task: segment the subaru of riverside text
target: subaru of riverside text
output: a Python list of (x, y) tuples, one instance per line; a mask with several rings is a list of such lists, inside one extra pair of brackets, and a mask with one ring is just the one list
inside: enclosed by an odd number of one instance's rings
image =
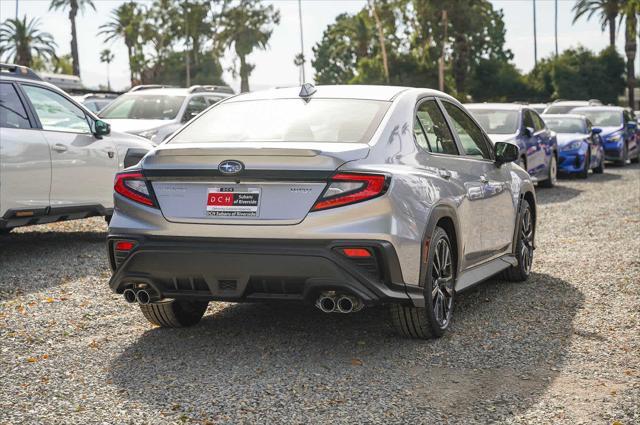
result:
[(111, 289), (139, 307), (150, 323), (165, 327), (190, 326), (202, 319), (209, 302), (301, 301), (326, 313), (352, 313), (371, 306), (387, 305), (393, 325), (405, 337), (430, 338), (442, 336), (450, 326), (456, 294), (500, 272), (507, 281), (525, 281), (531, 272), (536, 224), (536, 197), (530, 176), (512, 161), (519, 160), (517, 145), (492, 141), (458, 101), (444, 93), (427, 89), (381, 86), (304, 86), (276, 89), (229, 97), (206, 110), (132, 167), (118, 174), (115, 181), (115, 208), (108, 235), (108, 251), (112, 268)]

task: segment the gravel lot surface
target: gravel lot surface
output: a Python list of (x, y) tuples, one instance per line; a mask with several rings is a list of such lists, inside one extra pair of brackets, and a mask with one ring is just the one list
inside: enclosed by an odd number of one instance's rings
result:
[(20, 229), (0, 239), (0, 424), (177, 423), (503, 423), (640, 424), (640, 168), (635, 165), (624, 168), (609, 167), (604, 175), (590, 175), (588, 180), (561, 180), (559, 188), (538, 190), (539, 224), (533, 276), (524, 284), (490, 281), (458, 296), (451, 332), (438, 341), (414, 341), (398, 338), (386, 324), (385, 309), (368, 309), (353, 315), (324, 315), (314, 308), (212, 303), (202, 323), (191, 329), (167, 330), (151, 327), (138, 309), (110, 292), (106, 283), (110, 275), (104, 245), (106, 226), (101, 218)]

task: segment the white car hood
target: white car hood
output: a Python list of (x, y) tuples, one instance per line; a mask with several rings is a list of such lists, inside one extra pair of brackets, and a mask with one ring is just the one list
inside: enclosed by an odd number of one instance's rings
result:
[(131, 133), (136, 134), (145, 131), (157, 128), (174, 123), (173, 121), (167, 120), (153, 120), (131, 119), (109, 119), (105, 120), (111, 127), (112, 131)]
[(516, 136), (515, 134), (488, 134), (489, 137), (493, 143), (500, 142), (515, 142)]

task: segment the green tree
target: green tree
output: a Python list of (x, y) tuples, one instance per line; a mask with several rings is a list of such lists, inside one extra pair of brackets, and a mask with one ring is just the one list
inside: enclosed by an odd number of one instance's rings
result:
[(625, 18), (625, 52), (627, 59), (627, 84), (629, 105), (631, 108), (635, 108), (635, 67), (635, 63), (637, 48), (638, 26), (638, 14), (640, 14), (640, 0), (625, 0), (623, 11)]
[(3, 22), (0, 26), (0, 56), (3, 60), (25, 66), (31, 66), (34, 56), (38, 56), (47, 59), (55, 57), (55, 49), (57, 46), (50, 34), (39, 30), (40, 22), (37, 18), (32, 19), (27, 22), (26, 14), (22, 19), (9, 19)]
[(113, 60), (115, 56), (114, 55), (111, 51), (110, 49), (103, 49), (100, 53), (100, 60), (102, 63), (106, 63), (107, 69), (107, 90), (111, 91), (110, 78), (110, 64)]
[(85, 7), (91, 7), (95, 12), (95, 6), (92, 0), (51, 0), (49, 10), (64, 10), (68, 8), (69, 12), (68, 16), (71, 24), (71, 45), (72, 67), (73, 75), (80, 76), (78, 44), (77, 40), (76, 25), (76, 17), (79, 12), (84, 13)]
[(144, 14), (142, 9), (133, 1), (130, 1), (121, 5), (112, 12), (110, 21), (100, 26), (98, 34), (104, 36), (105, 42), (113, 41), (117, 39), (122, 39), (127, 49), (129, 59), (130, 77), (131, 85), (136, 85), (136, 79), (140, 80), (145, 61), (141, 44), (141, 33), (143, 28)]
[(621, 0), (577, 0), (572, 10), (575, 12), (573, 23), (584, 17), (589, 21), (594, 15), (598, 15), (600, 21), (602, 32), (608, 27), (609, 31), (609, 46), (615, 46), (616, 28), (616, 20), (620, 12), (621, 6)]
[(536, 96), (535, 90), (530, 87), (523, 76), (513, 64), (500, 59), (481, 59), (475, 68), (474, 73), (471, 79), (470, 89), (470, 93), (474, 101), (481, 102), (491, 101), (492, 102), (502, 102), (525, 101), (532, 99)]
[(266, 49), (273, 30), (273, 25), (278, 25), (280, 18), (279, 12), (271, 5), (266, 6), (258, 0), (240, 0), (239, 4), (226, 10), (222, 19), (224, 28), (221, 32), (221, 36), (228, 48), (234, 50), (240, 63), (239, 72), (241, 80), (241, 92), (249, 91), (249, 77), (255, 66), (247, 62), (247, 58), (256, 48)]

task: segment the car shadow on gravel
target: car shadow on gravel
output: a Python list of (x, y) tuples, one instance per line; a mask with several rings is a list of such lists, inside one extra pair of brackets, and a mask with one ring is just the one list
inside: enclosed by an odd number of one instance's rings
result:
[[(571, 284), (547, 275), (534, 273), (526, 284), (490, 281), (459, 295), (451, 330), (445, 337), (434, 341), (414, 341), (398, 337), (387, 325), (385, 308), (371, 308), (352, 315), (326, 315), (309, 306), (248, 304), (231, 305), (205, 317), (199, 325), (188, 329), (150, 329), (142, 334), (110, 363), (109, 376), (131, 403), (144, 403), (164, 414), (177, 410), (203, 418), (239, 418), (241, 404), (260, 414), (273, 415), (273, 405), (314, 413), (312, 422), (331, 419), (331, 406), (335, 405), (355, 416), (365, 409), (375, 417), (402, 418), (423, 412), (450, 419), (480, 417), (508, 418), (525, 412), (548, 387), (563, 366), (565, 353), (574, 336), (572, 320), (584, 301), (582, 294)], [(279, 421), (288, 422), (285, 413)], [(376, 400), (384, 400), (384, 409)]]
[(26, 231), (24, 232), (14, 232), (0, 236), (0, 299), (10, 298), (20, 294), (30, 293), (58, 285), (66, 281), (93, 274), (101, 269), (108, 270), (105, 244), (106, 232), (50, 232)]
[(567, 202), (584, 192), (582, 190), (563, 185), (561, 183), (551, 188), (536, 188), (536, 200), (538, 205), (542, 205)]

